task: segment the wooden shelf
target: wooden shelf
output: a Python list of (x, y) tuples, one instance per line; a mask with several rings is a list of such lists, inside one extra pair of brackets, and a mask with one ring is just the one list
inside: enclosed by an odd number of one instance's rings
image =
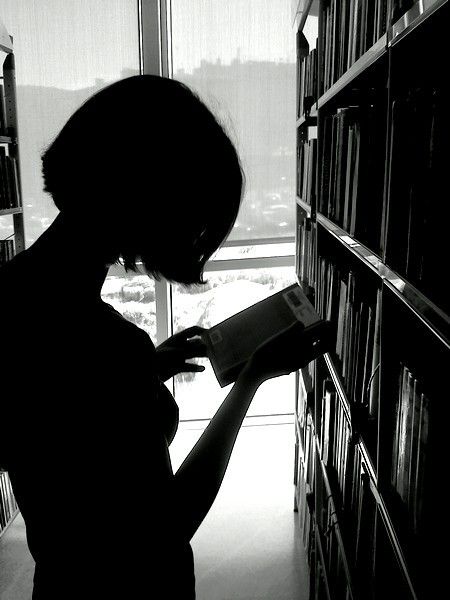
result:
[(346, 231), (321, 214), (317, 212), (317, 222), (327, 230), (330, 234), (369, 268), (379, 276), (383, 276), (386, 271), (386, 267), (381, 258), (368, 248), (349, 235)]
[(447, 0), (420, 0), (415, 3), (388, 31), (389, 46), (394, 46), (407, 36), (431, 16), (436, 11), (445, 4), (447, 3)]
[(376, 487), (378, 486), (378, 480), (375, 468), (367, 448), (363, 440), (360, 440), (356, 446), (358, 449), (361, 455), (366, 467), (367, 473), (369, 475), (372, 485)]
[[(381, 321), (375, 319), (374, 311), (351, 315), (349, 336), (367, 336), (371, 344), (378, 345), (380, 354), (372, 365), (366, 361), (360, 368), (361, 361), (346, 374), (345, 385), (339, 358), (334, 354), (326, 354), (316, 361), (315, 418), (318, 432), (320, 430), (321, 404), (328, 401), (323, 399), (321, 385), (323, 378), (335, 389), (335, 405), (340, 414), (339, 427), (334, 424), (334, 435), (345, 441), (348, 436), (348, 426), (342, 427), (342, 412), (350, 427), (356, 458), (365, 474), (358, 484), (359, 472), (348, 474), (348, 489), (354, 492), (360, 483), (368, 493), (369, 512), (375, 536), (379, 536), (379, 545), (362, 529), (361, 541), (367, 545), (367, 559), (372, 552), (378, 561), (378, 552), (386, 553), (387, 559), (394, 567), (393, 580), (398, 577), (398, 586), (405, 598), (417, 600), (417, 594), (427, 590), (429, 569), (433, 567), (432, 558), (426, 548), (418, 547), (408, 526), (407, 507), (401, 505), (390, 486), (392, 453), (390, 446), (394, 417), (392, 404), (398, 391), (396, 378), (397, 360), (411, 361), (410, 367), (417, 369), (417, 381), (425, 380), (423, 387), (430, 387), (430, 397), (444, 394), (446, 385), (434, 384), (440, 367), (436, 369), (425, 349), (418, 346), (423, 340), (443, 360), (450, 352), (450, 314), (444, 300), (433, 300), (426, 295), (433, 295), (432, 282), (428, 287), (404, 267), (398, 266), (404, 275), (399, 275), (392, 267), (384, 246), (375, 237), (363, 236), (360, 228), (357, 235), (352, 235), (319, 212), (314, 199), (312, 208), (300, 197), (296, 197), (297, 220), (301, 226), (307, 215), (315, 225), (315, 253), (309, 258), (317, 285), (319, 285), (320, 256), (331, 256), (328, 282), (334, 272), (332, 292), (339, 297), (340, 314), (333, 317), (338, 321), (344, 317), (341, 302), (348, 299), (353, 289), (351, 285), (339, 288), (339, 280), (349, 267), (362, 281), (361, 296), (355, 286), (355, 301), (366, 302), (365, 288), (376, 290), (381, 304), (377, 304), (377, 316)], [(320, 186), (321, 144), (326, 143), (328, 128), (324, 134), (324, 119), (342, 107), (372, 102), (380, 106), (380, 124), (374, 119), (373, 127), (382, 127), (386, 137), (380, 150), (384, 162), (380, 162), (378, 183), (383, 187), (383, 232), (386, 236), (392, 230), (394, 243), (402, 244), (402, 232), (398, 224), (399, 235), (396, 241), (397, 213), (389, 210), (386, 188), (390, 175), (390, 160), (392, 156), (391, 140), (393, 125), (392, 101), (407, 96), (416, 88), (438, 88), (445, 86), (445, 67), (429, 66), (432, 59), (445, 53), (445, 23), (448, 12), (447, 0), (415, 0), (404, 4), (413, 7), (394, 23), (388, 14), (386, 33), (369, 49), (336, 81), (320, 96), (314, 106), (317, 117), (319, 146), (316, 158), (316, 190)], [(342, 454), (332, 454), (334, 462), (328, 467), (320, 458), (320, 439), (314, 436), (314, 448), (319, 456), (315, 471), (316, 494), (314, 518), (318, 520), (316, 568), (322, 570), (323, 563), (327, 564), (325, 531), (320, 538), (320, 523), (323, 530), (331, 525), (336, 552), (343, 554), (350, 577), (355, 574), (359, 558), (366, 559), (366, 554), (355, 556), (353, 530), (362, 523), (355, 513), (347, 523), (347, 514), (318, 518), (340, 505), (340, 483), (336, 481), (332, 464), (342, 465)], [(347, 47), (336, 49), (337, 41), (344, 42), (338, 30), (340, 22), (332, 21), (336, 15), (323, 3), (319, 26), (318, 68), (320, 80), (328, 86), (331, 78), (329, 68), (335, 76), (337, 67), (341, 72), (349, 51)], [(363, 406), (360, 414), (359, 407), (354, 401), (351, 376), (359, 378), (359, 368), (364, 370), (364, 381), (371, 384), (375, 373), (380, 376), (378, 394), (379, 406), (370, 417)], [(400, 335), (401, 327), (408, 326), (421, 335), (398, 343), (404, 353), (394, 352), (397, 348), (396, 338)], [(445, 278), (445, 264), (430, 245), (426, 252), (435, 258), (436, 277)], [(307, 118), (303, 117), (296, 120), (298, 141), (303, 142), (306, 137)], [(386, 574), (381, 567), (372, 573), (375, 588)], [(357, 202), (369, 206), (370, 198), (360, 194), (357, 188)], [(346, 153), (349, 160), (356, 154), (354, 138)], [(441, 449), (441, 441), (431, 437), (427, 438), (431, 446)], [(356, 49), (362, 43), (371, 44), (367, 36), (355, 39)], [(354, 355), (361, 347), (359, 342), (349, 346)], [(435, 578), (445, 587), (445, 572)], [(419, 571), (420, 561), (428, 567), (423, 574)], [(355, 511), (355, 504), (346, 502), (346, 509)], [(388, 579), (379, 589), (386, 587), (387, 594), (391, 583)], [(430, 534), (426, 539), (438, 541), (438, 532), (435, 536)], [(377, 339), (370, 331), (377, 324)], [(336, 178), (335, 173), (330, 185), (331, 193), (336, 190), (332, 185)], [(394, 319), (392, 328), (382, 323)], [(377, 32), (380, 25), (378, 13), (375, 22)], [(402, 142), (402, 130), (399, 126), (398, 138)], [(416, 234), (410, 223), (408, 234)], [(347, 171), (346, 181), (354, 184)], [(321, 589), (322, 596), (327, 597), (327, 589)], [(359, 234), (366, 242), (361, 243), (357, 238)], [(360, 593), (365, 594), (366, 587), (362, 585)], [(420, 357), (426, 364), (422, 371)], [(325, 296), (330, 295), (330, 290), (324, 289)], [(335, 53), (330, 63), (329, 52)], [(402, 205), (398, 209), (400, 222)], [(441, 451), (445, 454), (445, 439)], [(370, 233), (375, 234), (377, 230), (372, 227)], [(357, 30), (349, 30), (349, 37)], [(304, 166), (297, 161), (297, 169)], [(388, 352), (395, 342), (396, 348)], [(325, 562), (320, 554), (325, 552)], [(344, 546), (350, 551), (345, 555)], [(325, 66), (327, 78), (323, 78)], [(408, 276), (415, 281), (409, 283)], [(429, 264), (423, 263), (424, 270)], [(331, 22), (334, 29), (330, 33)], [(372, 245), (373, 250), (364, 244)], [(377, 458), (380, 451), (382, 459)], [(425, 519), (424, 526), (429, 526)]]
[(359, 259), (361, 264), (365, 265), (373, 272), (380, 277), (387, 287), (417, 316), (426, 324), (426, 326), (450, 349), (450, 317), (416, 288), (405, 279), (387, 266), (380, 257), (376, 255), (369, 249), (350, 236), (344, 230), (322, 215), (318, 213), (317, 220), (342, 246)]
[(385, 33), (378, 41), (345, 72), (343, 76), (328, 89), (319, 99), (317, 105), (320, 110), (326, 103), (345, 88), (345, 87), (377, 61), (387, 52), (387, 36)]
[(297, 195), (296, 200), (297, 205), (301, 207), (304, 211), (308, 213), (308, 216), (311, 216), (311, 205), (306, 202), (298, 196)]
[(3, 215), (18, 214), (23, 213), (23, 208), (21, 207), (16, 207), (14, 208), (4, 209), (0, 209), (0, 216)]
[(305, 124), (313, 126), (317, 126), (317, 106), (315, 105), (311, 110), (308, 116), (304, 115), (297, 119), (296, 124), (297, 128)]

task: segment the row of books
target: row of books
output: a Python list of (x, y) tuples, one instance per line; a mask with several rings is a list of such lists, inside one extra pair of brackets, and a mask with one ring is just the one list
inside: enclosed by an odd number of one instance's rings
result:
[(343, 2), (339, 0), (327, 0), (322, 3), (323, 7), (322, 47), (323, 51), (321, 69), (322, 74), (321, 89), (321, 95), (328, 89), (351, 67), (353, 63), (375, 44), (378, 39), (386, 32), (387, 10), (388, 0), (351, 0)]
[(337, 265), (328, 256), (320, 256), (318, 262), (317, 307), (322, 317), (336, 324), (336, 346), (334, 358), (345, 388), (349, 401), (354, 405), (365, 409), (368, 416), (376, 417), (378, 406), (378, 379), (376, 375), (379, 362), (379, 328), (381, 298), (379, 292), (368, 288), (367, 282), (352, 271)]
[(8, 155), (3, 145), (0, 145), (0, 210), (4, 209), (15, 208), (20, 206), (18, 189), (19, 191), (17, 164), (16, 159)]
[(302, 32), (297, 32), (297, 116), (298, 118), (309, 113), (313, 105), (317, 101), (318, 85), (318, 53), (316, 47), (309, 52), (309, 46)]
[(313, 204), (316, 193), (316, 174), (317, 152), (317, 138), (312, 138), (308, 140), (303, 140), (300, 132), (298, 133), (297, 154), (297, 163), (298, 167), (297, 178), (297, 195), (309, 205)]
[(335, 501), (339, 501), (339, 507), (350, 506), (354, 449), (354, 438), (352, 434), (352, 429), (343, 405), (338, 396), (331, 381), (325, 380), (323, 384), (323, 389), (321, 423), (321, 441), (322, 459), (330, 474), (330, 480), (334, 482), (336, 496)]
[(348, 106), (339, 108), (335, 114), (330, 114), (325, 117), (321, 134), (319, 163), (320, 167), (318, 211), (341, 227), (377, 253), (380, 253), (384, 186), (385, 126), (385, 112), (382, 108), (382, 102), (367, 97), (359, 106)]
[(429, 429), (429, 399), (422, 389), (421, 383), (405, 365), (401, 365), (399, 377), (399, 387), (395, 415), (395, 431), (393, 440), (392, 455), (391, 483), (407, 509), (409, 528), (413, 533), (417, 533), (419, 528), (424, 492), (424, 487)]
[(321, 425), (320, 431), (322, 460), (326, 466), (329, 480), (334, 496), (334, 501), (346, 523), (346, 531), (347, 553), (354, 562), (358, 554), (358, 547), (361, 552), (363, 543), (367, 543), (367, 539), (362, 539), (362, 529), (367, 525), (361, 521), (367, 515), (361, 514), (361, 506), (365, 489), (369, 483), (367, 475), (362, 466), (362, 456), (357, 446), (347, 414), (336, 390), (331, 380), (327, 378), (323, 382)]
[(329, 471), (320, 455), (317, 455), (317, 471), (315, 495), (317, 499), (316, 508), (317, 533), (321, 549), (321, 560), (323, 564), (325, 579), (333, 598), (347, 600), (347, 594), (351, 587), (351, 578), (348, 568), (348, 560), (346, 550), (340, 529), (341, 525), (342, 513), (339, 494), (336, 495), (328, 475)]
[(14, 243), (14, 239), (7, 239), (5, 240), (0, 240), (0, 266), (12, 259), (15, 253)]
[[(296, 240), (298, 252), (296, 254), (296, 274), (299, 282), (308, 286), (312, 286), (314, 279), (314, 259), (315, 237), (315, 228), (310, 218), (306, 217), (307, 218), (297, 220), (297, 240)], [(299, 206), (297, 210), (301, 210)]]
[(0, 469), (0, 533), (6, 527), (17, 510), (17, 506), (12, 489), (9, 477), (6, 471)]
[[(296, 480), (297, 501), (300, 524), (311, 570), (311, 584), (312, 597), (329, 598), (325, 590), (332, 590), (332, 597), (345, 599), (353, 597), (375, 600), (386, 597), (385, 578), (392, 579), (392, 585), (402, 598), (412, 598), (407, 589), (403, 572), (396, 561), (392, 544), (388, 538), (383, 520), (379, 518), (377, 501), (372, 490), (372, 485), (358, 444), (353, 444), (349, 423), (341, 402), (331, 380), (326, 378), (323, 385), (322, 414), (320, 418), (320, 439), (321, 455), (316, 454), (315, 433), (310, 412), (306, 411), (308, 417), (298, 424), (298, 434), (306, 441), (299, 453), (298, 470)], [(325, 486), (325, 476), (329, 482)], [(307, 406), (304, 400), (302, 406)]]
[[(333, 504), (336, 516), (336, 522), (341, 524), (341, 543), (344, 548), (354, 594), (358, 598), (373, 600), (385, 597), (385, 588), (382, 582), (385, 577), (393, 577), (393, 589), (401, 589), (403, 593), (399, 597), (410, 598), (405, 585), (403, 573), (395, 559), (391, 542), (387, 540), (382, 541), (386, 534), (384, 522), (378, 517), (378, 504), (372, 489), (371, 482), (358, 445), (353, 445), (349, 431), (348, 424), (342, 427), (345, 417), (341, 408), (341, 418), (336, 423), (334, 435), (341, 438), (340, 444), (334, 443), (333, 458), (328, 460), (327, 471), (332, 489)], [(330, 407), (334, 403), (336, 415), (340, 412), (336, 409), (340, 404), (337, 394), (333, 392), (331, 382), (327, 381), (324, 389), (329, 398)], [(340, 577), (330, 581), (330, 585), (346, 587), (347, 581), (341, 572)], [(380, 554), (389, 554), (390, 561), (382, 561)], [(328, 508), (330, 503), (328, 498)], [(332, 528), (336, 530), (336, 525)]]
[(436, 258), (448, 256), (447, 233), (450, 211), (447, 200), (447, 162), (445, 158), (449, 150), (447, 97), (442, 87), (410, 89), (405, 95), (400, 95), (394, 99), (391, 107), (392, 121), (390, 145), (389, 209), (386, 248), (386, 263), (415, 286), (446, 312), (450, 314), (450, 302), (447, 290), (447, 282), (441, 277), (441, 266)]

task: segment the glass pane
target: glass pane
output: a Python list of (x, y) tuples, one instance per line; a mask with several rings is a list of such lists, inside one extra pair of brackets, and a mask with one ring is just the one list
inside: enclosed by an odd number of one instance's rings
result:
[(127, 319), (147, 332), (154, 343), (156, 339), (156, 317), (155, 284), (154, 280), (146, 275), (125, 274), (125, 271), (123, 276), (108, 276), (106, 279), (102, 289), (102, 299), (123, 315)]
[[(293, 267), (276, 267), (278, 268), (234, 270), (206, 273), (207, 285), (187, 289), (179, 285), (174, 285), (172, 294), (174, 326), (175, 333), (195, 324), (207, 328), (264, 298), (295, 282), (295, 273)], [(212, 418), (231, 386), (220, 388), (213, 371), (206, 358), (198, 361), (206, 367), (204, 372), (195, 374), (187, 373), (175, 377), (175, 389), (176, 399), (180, 409), (180, 420)], [(294, 376), (290, 375), (265, 382), (259, 390), (249, 410), (248, 415), (289, 413), (293, 412), (294, 402)]]
[(288, 236), (294, 234), (295, 112), (296, 49), (289, 0), (234, 0), (228, 3), (221, 0), (172, 0), (173, 77), (192, 87), (221, 120), (237, 145), (247, 178), (245, 199), (230, 239)]
[[(51, 0), (1, 0), (1, 18), (9, 33), (14, 39), (19, 126), (19, 137), (26, 237), (28, 245), (33, 242), (52, 221), (58, 212), (50, 197), (42, 191), (42, 185), (40, 155), (69, 117), (84, 101), (96, 91), (111, 82), (139, 72), (139, 47), (137, 2), (129, 0), (81, 0), (73, 1)], [(125, 121), (119, 115), (117, 124), (121, 127)], [(90, 227), (87, 206), (86, 228)]]

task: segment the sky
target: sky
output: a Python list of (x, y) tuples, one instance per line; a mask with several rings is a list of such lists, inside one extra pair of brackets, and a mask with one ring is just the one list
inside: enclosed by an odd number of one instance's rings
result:
[(228, 63), (239, 55), (242, 60), (257, 60), (295, 62), (295, 37), (292, 22), (291, 0), (217, 0), (172, 0), (172, 19), (174, 72), (177, 68), (177, 64), (182, 64), (187, 72), (200, 65), (201, 58), (214, 63), (219, 56), (223, 63)]
[[(92, 86), (98, 78), (108, 81), (119, 79), (122, 69), (139, 71), (139, 59), (137, 0), (1, 0), (1, 18), (14, 39), (17, 78), (22, 84), (69, 89), (79, 89)], [(172, 0), (172, 12), (174, 71), (181, 67), (187, 72), (199, 66), (202, 59), (214, 62), (219, 58), (225, 65), (238, 56), (243, 60), (286, 61), (295, 63), (295, 35), (292, 22), (291, 0)]]

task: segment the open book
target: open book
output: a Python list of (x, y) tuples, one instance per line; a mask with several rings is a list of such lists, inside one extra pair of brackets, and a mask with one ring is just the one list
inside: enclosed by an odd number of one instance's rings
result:
[(318, 324), (321, 320), (311, 303), (303, 292), (299, 285), (293, 284), (210, 328), (203, 336), (208, 348), (208, 355), (219, 383), (223, 387), (235, 381), (239, 373), (257, 347), (275, 335), (283, 332), (299, 320), (306, 328)]

